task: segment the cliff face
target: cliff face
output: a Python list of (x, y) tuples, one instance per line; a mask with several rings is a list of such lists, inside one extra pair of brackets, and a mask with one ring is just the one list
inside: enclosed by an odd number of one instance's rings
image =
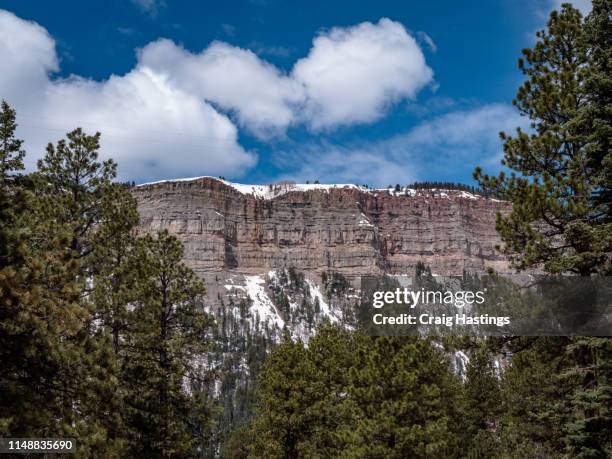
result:
[(213, 275), (226, 277), (230, 274), (254, 275), (289, 267), (314, 275), (323, 271), (336, 271), (352, 279), (361, 275), (386, 273), (395, 274), (409, 274), (419, 260), (429, 265), (434, 273), (444, 275), (461, 275), (463, 270), (482, 272), (489, 266), (503, 272), (508, 270), (506, 261), (494, 248), (500, 241), (495, 229), (495, 213), (510, 210), (507, 203), (459, 191), (403, 190), (398, 192), (339, 185), (280, 185), (273, 188), (231, 184), (214, 178), (204, 177), (191, 180), (171, 181), (142, 185), (134, 189), (141, 217), (140, 232), (167, 229), (181, 240), (185, 247), (185, 262), (205, 279)]
[[(500, 242), (495, 229), (495, 213), (509, 211), (509, 204), (459, 191), (426, 191), (402, 190), (398, 193), (382, 190), (370, 190), (350, 185), (285, 185), (273, 187), (238, 185), (207, 177), (197, 179), (173, 181), (142, 185), (133, 189), (141, 217), (139, 232), (152, 232), (166, 228), (184, 243), (184, 261), (203, 278), (207, 291), (202, 305), (216, 319), (212, 334), (214, 351), (207, 356), (207, 367), (220, 370), (211, 395), (220, 399), (220, 406), (231, 406), (231, 419), (238, 425), (250, 419), (249, 402), (261, 363), (271, 345), (279, 340), (286, 330), (294, 337), (306, 342), (322, 323), (329, 322), (352, 328), (356, 326), (361, 293), (360, 275), (413, 274), (416, 263), (422, 260), (437, 275), (461, 275), (464, 270), (482, 273), (489, 265), (502, 272), (507, 270), (507, 264), (494, 248)], [(467, 361), (466, 353), (457, 351), (450, 356), (456, 373), (463, 374)]]

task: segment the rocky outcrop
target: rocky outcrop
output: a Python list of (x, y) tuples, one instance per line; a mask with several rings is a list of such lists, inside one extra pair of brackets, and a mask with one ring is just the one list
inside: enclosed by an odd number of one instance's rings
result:
[(185, 247), (185, 262), (204, 278), (215, 276), (227, 277), (229, 273), (252, 275), (289, 267), (314, 274), (324, 271), (337, 271), (350, 278), (371, 274), (407, 274), (421, 261), (430, 266), (434, 273), (444, 275), (460, 275), (463, 271), (482, 272), (489, 266), (503, 272), (508, 270), (507, 262), (494, 248), (500, 241), (495, 229), (495, 214), (509, 211), (508, 203), (456, 190), (375, 190), (349, 185), (282, 185), (273, 187), (238, 185), (209, 177), (203, 177), (189, 180), (167, 181), (142, 185), (134, 188), (133, 193), (138, 203), (141, 218), (139, 230), (145, 232), (167, 229), (181, 240)]

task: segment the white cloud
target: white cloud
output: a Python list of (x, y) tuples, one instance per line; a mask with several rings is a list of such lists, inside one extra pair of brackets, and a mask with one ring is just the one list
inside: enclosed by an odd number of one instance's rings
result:
[(306, 87), (307, 97), (303, 116), (314, 129), (357, 123), (372, 122), (382, 117), (389, 105), (402, 99), (414, 99), (419, 90), (432, 81), (434, 72), (427, 66), (421, 50), (415, 40), (400, 23), (383, 18), (376, 24), (365, 22), (350, 28), (334, 28), (314, 39), (309, 55), (295, 63), (292, 75)]
[[(365, 181), (372, 186), (385, 186), (398, 183), (406, 184), (415, 180), (455, 180), (458, 176), (465, 182), (470, 182), (474, 168), (479, 165), (494, 172), (500, 168), (499, 161), (502, 156), (502, 145), (498, 135), (500, 131), (513, 132), (518, 125), (528, 130), (528, 120), (520, 116), (512, 106), (499, 104), (491, 104), (467, 110), (459, 110), (421, 122), (405, 133), (388, 139), (345, 147), (324, 144), (311, 146), (292, 152), (294, 164), (299, 164), (298, 168), (281, 177), (302, 180), (319, 178), (322, 182), (345, 181), (357, 183)], [(286, 153), (281, 159), (280, 165), (287, 168), (290, 164)]]
[(315, 38), (308, 56), (298, 61), (289, 76), (258, 57), (254, 52), (219, 42), (214, 43), (200, 53), (194, 54), (165, 39), (150, 43), (141, 50), (139, 59), (140, 63), (166, 75), (176, 85), (234, 112), (242, 125), (262, 137), (277, 134), (293, 124), (303, 122), (315, 130), (357, 123), (372, 122), (382, 117), (390, 104), (406, 98), (414, 99), (418, 91), (432, 81), (433, 75), (418, 45), (401, 24), (382, 18), (377, 24), (366, 22), (349, 28), (335, 28)]
[(124, 76), (113, 75), (107, 80), (99, 82), (74, 76), (66, 79), (50, 79), (49, 72), (59, 69), (54, 40), (38, 25), (23, 20), (8, 12), (0, 10), (0, 95), (18, 110), (19, 135), (25, 139), (30, 168), (42, 156), (46, 142), (62, 137), (65, 132), (79, 125), (90, 131), (102, 130), (102, 156), (114, 158), (119, 164), (122, 178), (149, 179), (164, 177), (176, 177), (201, 173), (237, 176), (256, 163), (256, 157), (242, 148), (237, 141), (238, 130), (229, 119), (197, 96), (172, 85), (166, 76), (140, 64)]
[(39, 99), (38, 88), (43, 88), (47, 82), (49, 73), (59, 70), (58, 58), (55, 52), (55, 43), (45, 29), (33, 22), (22, 20), (11, 13), (0, 10), (0, 80), (1, 96), (22, 101), (29, 104), (35, 103)]
[(236, 47), (220, 42), (215, 42), (201, 53), (197, 54), (190, 53), (169, 40), (163, 39), (146, 45), (139, 53), (139, 62), (159, 73), (166, 75), (173, 84), (236, 113), (241, 124), (264, 137), (272, 131), (282, 130), (294, 121), (296, 107), (303, 99), (303, 89), (300, 84), (281, 73), (277, 68), (262, 60), (252, 51)]
[(519, 125), (526, 126), (526, 122), (512, 106), (498, 104), (490, 104), (470, 110), (461, 110), (445, 114), (419, 124), (404, 135), (394, 138), (394, 142), (410, 146), (411, 150), (434, 149), (439, 155), (443, 153), (456, 156), (471, 155), (476, 156), (494, 151), (500, 153), (499, 131), (513, 131)]
[[(263, 138), (281, 134), (291, 125), (304, 124), (313, 130), (328, 129), (344, 125), (372, 122), (383, 116), (390, 105), (405, 99), (414, 99), (419, 91), (433, 80), (433, 75), (416, 41), (400, 23), (383, 18), (377, 23), (365, 22), (352, 27), (335, 28), (317, 35), (307, 56), (297, 61), (289, 74), (258, 57), (253, 51), (216, 41), (199, 53), (193, 53), (165, 38), (151, 42), (138, 51), (136, 67), (124, 75), (112, 75), (102, 82), (73, 75), (64, 79), (53, 77), (59, 66), (54, 40), (42, 26), (21, 19), (9, 12), (0, 10), (0, 94), (19, 110), (19, 134), (27, 140), (30, 168), (42, 154), (47, 141), (57, 139), (76, 126), (103, 131), (102, 156), (111, 156), (118, 161), (122, 177), (140, 180), (199, 174), (239, 176), (256, 163), (256, 154), (244, 150), (238, 143), (238, 130), (230, 116), (241, 126)], [(372, 162), (379, 168), (381, 180), (392, 173), (388, 160), (375, 160), (367, 151), (353, 157), (358, 165)], [(324, 163), (344, 170), (339, 177), (358, 177), (365, 173), (354, 166), (333, 166), (333, 158), (341, 158), (342, 151), (338, 150)], [(156, 11), (164, 2), (142, 0), (135, 2), (148, 11)]]

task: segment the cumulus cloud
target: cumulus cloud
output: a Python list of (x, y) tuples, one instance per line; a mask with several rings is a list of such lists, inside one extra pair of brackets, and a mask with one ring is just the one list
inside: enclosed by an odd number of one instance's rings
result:
[(167, 76), (139, 63), (132, 71), (122, 76), (113, 75), (107, 80), (99, 82), (74, 76), (64, 79), (52, 79), (49, 73), (58, 70), (58, 60), (54, 41), (43, 28), (31, 22), (25, 21), (6, 11), (0, 11), (0, 94), (12, 105), (18, 109), (19, 135), (25, 138), (30, 168), (43, 153), (46, 142), (61, 137), (63, 133), (77, 126), (103, 131), (102, 154), (118, 160), (122, 177), (140, 179), (183, 176), (199, 173), (239, 175), (256, 163), (256, 157), (242, 148), (237, 142), (238, 130), (231, 120), (195, 95), (173, 85)]
[(383, 116), (390, 105), (402, 99), (414, 99), (419, 90), (432, 81), (433, 74), (415, 40), (400, 23), (383, 18), (376, 24), (366, 22), (349, 28), (334, 28), (317, 36), (308, 55), (297, 62), (289, 75), (256, 56), (254, 52), (219, 42), (214, 43), (200, 53), (191, 53), (165, 38), (149, 44), (140, 51), (140, 63), (166, 75), (172, 83), (235, 113), (241, 125), (262, 137), (280, 133), (293, 124), (304, 123), (315, 130), (357, 123), (373, 122)]
[(11, 13), (0, 10), (0, 87), (2, 91), (2, 96), (28, 104), (34, 104), (39, 98), (37, 88), (44, 88), (48, 81), (48, 73), (59, 71), (59, 63), (55, 48), (55, 43), (46, 30), (33, 22), (20, 19)]
[[(325, 144), (299, 148), (292, 152), (293, 157), (300, 158), (293, 164), (299, 164), (299, 168), (283, 174), (283, 178), (292, 178), (299, 181), (318, 179), (325, 181), (341, 180), (356, 183), (366, 181), (373, 186), (385, 186), (398, 183), (404, 184), (417, 180), (456, 180), (458, 176), (465, 182), (470, 182), (475, 165), (479, 165), (494, 172), (500, 168), (499, 162), (502, 155), (502, 145), (498, 135), (500, 131), (513, 132), (518, 125), (528, 130), (528, 120), (520, 116), (513, 107), (501, 104), (492, 104), (464, 110), (458, 110), (423, 121), (404, 133), (387, 139), (343, 147)], [(287, 155), (280, 158), (280, 166), (288, 166)]]
[(272, 131), (285, 129), (294, 119), (296, 106), (303, 100), (303, 89), (299, 83), (284, 75), (275, 67), (261, 59), (252, 51), (236, 47), (220, 42), (215, 42), (202, 52), (198, 54), (191, 53), (166, 38), (146, 45), (139, 53), (140, 64), (166, 76), (174, 85), (199, 96), (235, 113), (241, 124), (264, 137)]
[[(289, 126), (302, 124), (314, 131), (352, 124), (373, 122), (382, 117), (391, 105), (405, 99), (414, 99), (419, 91), (434, 80), (418, 43), (400, 23), (383, 18), (377, 23), (365, 22), (352, 27), (336, 28), (320, 33), (314, 40), (308, 55), (297, 61), (290, 71), (284, 71), (262, 59), (252, 51), (216, 41), (198, 53), (192, 53), (168, 39), (159, 39), (138, 50), (135, 68), (123, 75), (113, 75), (101, 82), (73, 75), (63, 79), (53, 75), (60, 69), (55, 42), (45, 29), (35, 23), (23, 20), (9, 12), (0, 10), (0, 94), (18, 109), (21, 136), (26, 139), (30, 166), (42, 155), (46, 141), (56, 139), (76, 126), (103, 131), (102, 154), (117, 159), (123, 178), (140, 180), (198, 174), (240, 176), (257, 162), (257, 157), (238, 143), (238, 125), (263, 139), (282, 134)], [(142, 8), (153, 11), (164, 3), (149, 0), (137, 2)], [(362, 165), (373, 159), (365, 152), (355, 160)], [(378, 167), (387, 170), (388, 163), (377, 160)], [(348, 170), (339, 176), (360, 176)], [(341, 151), (337, 151), (328, 161), (341, 157)]]
[(367, 22), (348, 28), (334, 28), (314, 39), (309, 55), (296, 63), (292, 72), (293, 77), (305, 86), (307, 97), (303, 115), (309, 124), (316, 129), (346, 124), (372, 122), (380, 118), (390, 104), (406, 98), (414, 99), (418, 91), (433, 80), (433, 72), (427, 65), (421, 50), (415, 40), (400, 23), (383, 18), (376, 24)]

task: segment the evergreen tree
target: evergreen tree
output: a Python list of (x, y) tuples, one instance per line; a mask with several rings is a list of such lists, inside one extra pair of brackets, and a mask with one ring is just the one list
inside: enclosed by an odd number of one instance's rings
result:
[(498, 437), (497, 432), (501, 410), (500, 401), (501, 397), (499, 376), (496, 371), (492, 361), (485, 348), (478, 348), (472, 353), (466, 372), (466, 380), (463, 387), (465, 395), (465, 418), (467, 426), (467, 436), (472, 439), (468, 457), (493, 457), (498, 445)]
[(131, 280), (133, 266), (129, 263), (130, 255), (135, 243), (134, 228), (138, 221), (138, 214), (135, 200), (123, 185), (113, 184), (105, 187), (104, 193), (101, 200), (100, 219), (97, 223), (97, 230), (93, 238), (95, 250), (92, 254), (92, 265), (93, 283), (92, 300), (96, 306), (96, 314), (112, 337), (113, 349), (116, 355), (120, 350), (120, 337), (128, 328), (128, 305), (133, 299), (135, 294)]
[(272, 352), (267, 359), (258, 379), (256, 410), (257, 415), (253, 423), (252, 432), (253, 443), (250, 448), (249, 457), (274, 458), (293, 458), (302, 457), (306, 449), (311, 425), (308, 421), (305, 411), (317, 397), (316, 390), (311, 384), (310, 376), (314, 371), (312, 364), (306, 357), (306, 352), (302, 342), (293, 342), (289, 335), (285, 334), (283, 340)]
[(357, 350), (359, 365), (350, 369), (351, 381), (349, 388), (350, 403), (354, 406), (356, 423), (344, 433), (348, 457), (379, 457), (394, 458), (417, 457), (456, 457), (458, 453), (458, 399), (460, 392), (459, 382), (450, 372), (448, 361), (439, 350), (435, 349), (425, 339), (405, 337), (374, 337)]
[[(610, 67), (611, 1), (595, 0), (590, 14), (583, 20), (579, 12), (565, 3), (560, 12), (552, 11), (546, 30), (538, 33), (538, 41), (532, 49), (525, 50), (518, 66), (528, 78), (519, 90), (514, 104), (532, 121), (532, 133), (518, 131), (515, 137), (504, 134), (504, 164), (514, 171), (510, 176), (487, 177), (476, 169), (475, 176), (486, 189), (494, 190), (513, 203), (509, 216), (498, 216), (497, 228), (505, 244), (504, 251), (511, 256), (519, 269), (541, 265), (550, 273), (573, 273), (585, 276), (610, 273), (610, 254), (612, 247), (612, 221), (610, 217), (610, 166), (612, 162), (610, 148)], [(505, 446), (514, 445), (515, 451), (526, 451), (539, 444), (541, 455), (564, 453), (572, 457), (608, 457), (612, 451), (611, 426), (610, 338), (558, 337), (533, 339), (513, 339), (508, 346), (514, 353), (511, 366), (504, 376), (506, 407), (505, 422), (502, 430)]]
[(603, 458), (612, 456), (612, 339), (608, 337), (574, 337), (563, 347), (561, 357), (564, 361), (563, 371), (556, 376), (554, 381), (557, 387), (564, 389), (555, 400), (552, 416), (554, 421), (563, 426), (562, 439), (566, 455), (578, 458)]
[[(103, 445), (110, 455), (119, 450), (121, 441), (108, 435), (118, 417), (114, 394), (116, 387), (115, 371), (106, 336), (96, 332), (93, 320), (94, 306), (84, 294), (86, 282), (82, 261), (77, 252), (69, 249), (75, 226), (70, 218), (58, 218), (60, 207), (54, 206), (54, 199), (61, 202), (64, 189), (57, 181), (53, 200), (49, 194), (50, 178), (41, 172), (35, 180), (21, 179), (19, 186), (3, 186), (3, 193), (8, 192), (13, 201), (27, 203), (12, 222), (12, 230), (1, 232), (15, 236), (9, 243), (2, 278), (10, 282), (2, 286), (2, 330), (0, 337), (6, 357), (3, 361), (2, 390), (2, 416), (5, 429), (13, 436), (74, 436), (79, 438), (79, 451), (86, 456)], [(13, 111), (10, 117), (5, 106), (3, 135), (14, 155), (3, 153), (3, 158), (19, 158), (19, 161), (7, 160), (5, 164), (21, 167), (20, 141), (8, 141), (15, 126)], [(81, 167), (57, 154), (56, 175), (70, 176), (71, 169)], [(80, 195), (74, 198), (75, 205), (84, 205)], [(11, 169), (4, 169), (4, 177), (11, 175)]]
[(399, 457), (457, 457), (460, 432), (460, 382), (451, 374), (448, 359), (425, 340), (413, 338), (366, 337), (334, 327), (326, 326), (310, 340), (307, 350), (300, 342), (294, 342), (287, 336), (271, 353), (260, 376), (257, 391), (258, 405), (250, 436), (253, 440), (248, 457)]
[[(116, 175), (116, 164), (110, 159), (103, 162), (98, 162), (98, 152), (100, 145), (100, 132), (91, 136), (84, 133), (81, 129), (77, 128), (66, 135), (67, 139), (58, 140), (57, 145), (49, 143), (46, 154), (38, 163), (39, 186), (43, 209), (46, 217), (69, 226), (71, 232), (68, 249), (74, 252), (74, 257), (88, 261), (88, 256), (94, 251), (93, 236), (97, 224), (102, 220), (103, 200), (106, 193)], [(83, 262), (82, 267), (88, 271), (91, 267)]]
[(531, 122), (532, 132), (528, 133), (518, 128), (515, 137), (501, 133), (504, 144), (504, 165), (513, 170), (510, 176), (500, 173), (498, 177), (484, 176), (479, 168), (475, 171), (475, 177), (485, 189), (495, 192), (513, 203), (512, 211), (506, 216), (498, 215), (497, 228), (505, 244), (504, 251), (519, 269), (543, 264), (548, 272), (570, 272), (586, 275), (597, 272), (606, 273), (610, 271), (610, 253), (612, 249), (612, 225), (609, 202), (602, 197), (610, 194), (605, 164), (610, 164), (610, 116), (609, 94), (605, 97), (603, 88), (609, 85), (610, 73), (604, 74), (610, 53), (610, 0), (596, 0), (586, 30), (580, 12), (566, 3), (560, 12), (552, 11), (545, 31), (537, 32), (538, 41), (532, 49), (525, 49), (518, 67), (528, 78), (519, 89), (514, 104)]
[(588, 60), (588, 65), (585, 69), (585, 78), (584, 91), (587, 96), (585, 103), (580, 107), (576, 122), (576, 131), (587, 140), (587, 167), (592, 174), (592, 180), (594, 191), (594, 200), (598, 206), (608, 211), (605, 218), (608, 222), (612, 218), (610, 204), (612, 200), (612, 152), (611, 148), (612, 128), (610, 121), (612, 117), (612, 28), (610, 22), (612, 3), (608, 0), (593, 0), (592, 5), (592, 12), (586, 17), (583, 27), (585, 37)]
[(130, 328), (126, 334), (122, 354), (123, 375), (125, 387), (125, 404), (131, 454), (137, 457), (196, 457), (196, 441), (194, 433), (196, 426), (206, 425), (209, 409), (198, 394), (194, 393), (192, 381), (201, 377), (196, 370), (205, 350), (205, 333), (207, 318), (197, 300), (204, 292), (203, 285), (189, 268), (182, 264), (183, 251), (180, 242), (166, 231), (162, 231), (155, 238), (147, 235), (138, 240), (130, 258), (134, 274), (133, 283), (135, 291)]
[(25, 151), (21, 149), (23, 142), (22, 140), (15, 138), (16, 122), (16, 112), (3, 100), (0, 107), (0, 182), (6, 187), (6, 182), (10, 180), (13, 175), (24, 169), (23, 159), (25, 155)]
[(309, 379), (317, 397), (311, 403), (303, 408), (303, 413), (310, 425), (307, 438), (307, 447), (302, 450), (304, 457), (338, 457), (343, 455), (346, 450), (345, 435), (354, 423), (354, 413), (351, 405), (347, 403), (349, 394), (348, 388), (350, 383), (350, 369), (358, 365), (356, 350), (365, 338), (357, 334), (352, 333), (339, 327), (326, 324), (318, 330), (308, 343), (307, 356), (312, 365), (313, 372)]

